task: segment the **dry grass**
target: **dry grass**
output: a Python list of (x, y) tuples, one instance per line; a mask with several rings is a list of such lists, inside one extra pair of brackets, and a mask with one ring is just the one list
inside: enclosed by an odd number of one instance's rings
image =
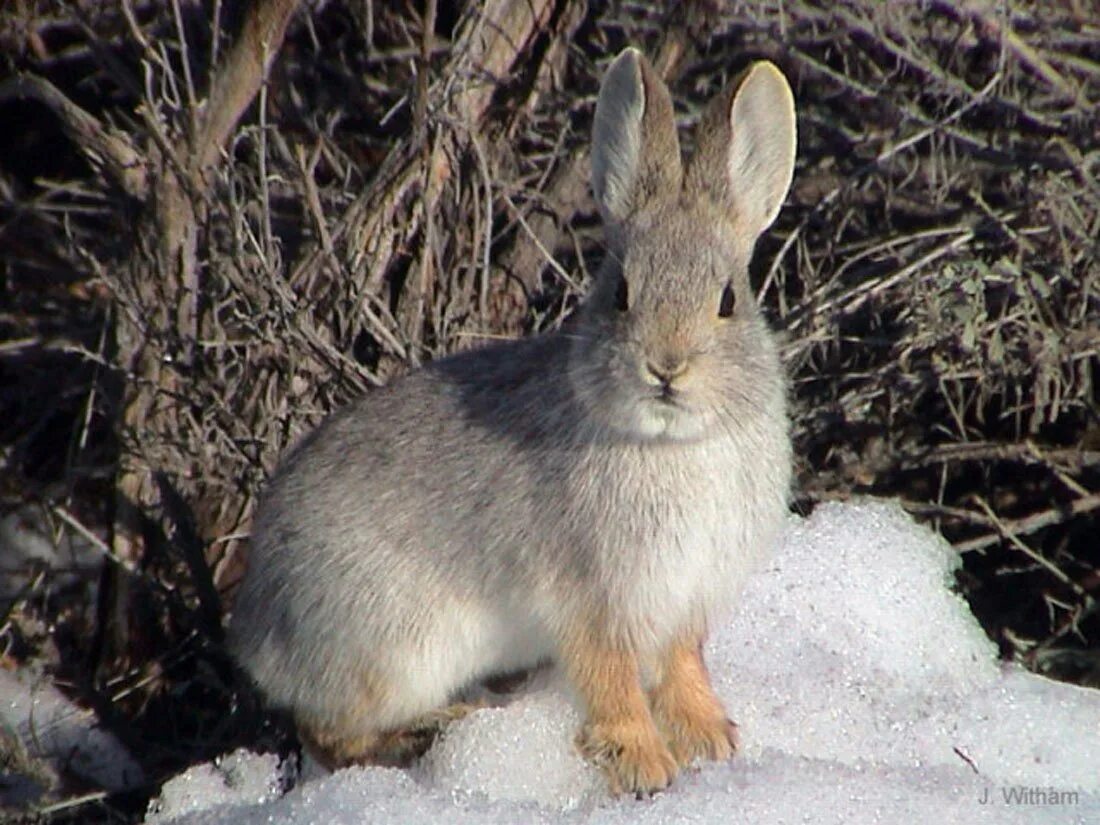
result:
[[(252, 108), (205, 165), (194, 161), (204, 96), (223, 74), (244, 6), (209, 3), (89, 5), (27, 0), (0, 11), (0, 122), (21, 124), (0, 137), (0, 491), (8, 508), (39, 501), (55, 533), (95, 536), (104, 559), (100, 576), (61, 586), (46, 572), (0, 613), (6, 662), (45, 661), (57, 679), (123, 734), (154, 776), (259, 735), (279, 740), (218, 651), (218, 617), (237, 577), (254, 496), (285, 446), (332, 408), (422, 361), (497, 337), (554, 328), (574, 304), (601, 252), (587, 184), (586, 140), (600, 69), (625, 44), (642, 45), (670, 80), (682, 124), (694, 122), (700, 103), (751, 57), (773, 58), (791, 78), (800, 107), (800, 152), (795, 187), (778, 224), (760, 244), (755, 267), (762, 300), (785, 338), (796, 406), (800, 505), (866, 492), (899, 497), (967, 554), (961, 586), (1004, 653), (1059, 676), (1097, 682), (1100, 503), (1100, 417), (1094, 383), (1100, 345), (1100, 17), (1089, 3), (789, 2), (693, 2), (668, 15), (653, 3), (534, 2), (502, 46), (476, 10), (442, 3), (432, 25), (407, 9), (325, 1), (300, 12)], [(159, 259), (156, 187), (174, 175), (182, 182), (184, 266)], [(146, 482), (128, 498), (120, 480), (137, 475)], [(53, 98), (26, 78), (50, 80), (61, 99)]]

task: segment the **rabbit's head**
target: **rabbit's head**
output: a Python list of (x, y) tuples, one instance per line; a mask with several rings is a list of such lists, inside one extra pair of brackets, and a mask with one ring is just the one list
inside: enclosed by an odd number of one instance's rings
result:
[(784, 76), (770, 62), (755, 62), (712, 101), (698, 125), (695, 155), (683, 166), (669, 89), (639, 52), (628, 48), (613, 63), (603, 79), (596, 107), (592, 145), (592, 184), (605, 224), (608, 255), (574, 329), (569, 371), (575, 395), (597, 423), (628, 439), (690, 440), (708, 436), (724, 418), (783, 413), (781, 409), (759, 409), (782, 383), (774, 346), (750, 290), (747, 269), (756, 239), (774, 221), (791, 181), (796, 146), (793, 97)]

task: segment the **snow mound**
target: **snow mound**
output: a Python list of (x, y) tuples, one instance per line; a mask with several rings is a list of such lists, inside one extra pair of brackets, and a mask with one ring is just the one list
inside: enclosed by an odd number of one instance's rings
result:
[(557, 676), (531, 686), (507, 707), (483, 709), (454, 724), (414, 770), (356, 768), (304, 782), (286, 795), (277, 795), (280, 769), (270, 757), (235, 753), (243, 783), (229, 792), (202, 779), (202, 766), (167, 784), (152, 823), (333, 823), (622, 823), (892, 823), (934, 818), (937, 824), (1100, 822), (1100, 693), (1050, 681), (996, 661), (996, 651), (950, 584), (957, 559), (943, 540), (914, 522), (894, 503), (864, 502), (820, 506), (808, 520), (793, 518), (771, 564), (749, 581), (737, 613), (715, 629), (706, 654), (716, 689), (740, 725), (744, 751), (730, 763), (702, 765), (681, 775), (669, 790), (650, 799), (609, 798), (600, 775), (580, 759), (570, 743), (581, 718)]
[(530, 694), (504, 708), (492, 708), (480, 711), (452, 725), (426, 756), (417, 773), (425, 784), (467, 794), (482, 794), (486, 799), (536, 802), (552, 808), (571, 809), (606, 796), (606, 783), (599, 771), (584, 761), (571, 744), (581, 724), (581, 715), (570, 701), (568, 687), (559, 683)]
[(279, 797), (285, 784), (284, 769), (275, 755), (256, 755), (244, 750), (239, 750), (216, 761), (191, 768), (163, 785), (159, 800), (153, 804), (145, 821), (151, 825), (172, 821), (187, 813), (196, 813), (214, 810), (221, 816), (227, 816), (233, 806), (254, 806)]

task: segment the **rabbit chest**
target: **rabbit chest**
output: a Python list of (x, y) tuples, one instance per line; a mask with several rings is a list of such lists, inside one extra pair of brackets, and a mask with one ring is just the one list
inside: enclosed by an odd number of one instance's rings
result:
[(770, 550), (785, 509), (788, 473), (781, 462), (769, 466), (761, 460), (760, 442), (784, 443), (785, 432), (778, 427), (774, 433), (760, 432), (747, 439), (715, 439), (689, 444), (643, 444), (617, 450), (594, 451), (571, 474), (568, 496), (572, 522), (586, 537), (579, 542), (592, 556), (579, 562), (589, 565), (600, 592), (605, 595), (609, 612), (635, 641), (659, 646), (690, 623), (706, 622), (708, 617), (725, 609), (736, 596), (752, 567)]

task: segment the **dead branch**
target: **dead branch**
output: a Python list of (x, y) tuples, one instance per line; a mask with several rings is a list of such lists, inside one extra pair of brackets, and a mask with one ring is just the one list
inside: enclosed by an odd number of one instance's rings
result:
[(257, 0), (251, 7), (242, 30), (225, 63), (212, 82), (209, 97), (203, 110), (202, 121), (194, 140), (193, 156), (197, 171), (202, 174), (218, 161), (221, 152), (244, 112), (251, 103), (281, 47), (288, 23), (299, 5), (301, 0)]
[(128, 136), (107, 127), (70, 100), (54, 84), (44, 78), (24, 73), (10, 78), (0, 84), (0, 103), (12, 99), (32, 99), (48, 107), (59, 119), (68, 137), (82, 152), (93, 166), (106, 174), (130, 196), (143, 201), (147, 194), (147, 171), (145, 159), (134, 147)]
[[(1100, 492), (1079, 497), (1067, 505), (1045, 508), (1028, 516), (1016, 519), (1007, 519), (995, 518), (991, 509), (986, 510), (987, 522), (997, 527), (997, 532), (986, 534), (956, 543), (955, 548), (961, 553), (984, 549), (1000, 542), (1005, 539), (1014, 539), (1054, 525), (1063, 523), (1075, 517), (1100, 509)], [(1034, 551), (1027, 553), (1034, 558)]]

